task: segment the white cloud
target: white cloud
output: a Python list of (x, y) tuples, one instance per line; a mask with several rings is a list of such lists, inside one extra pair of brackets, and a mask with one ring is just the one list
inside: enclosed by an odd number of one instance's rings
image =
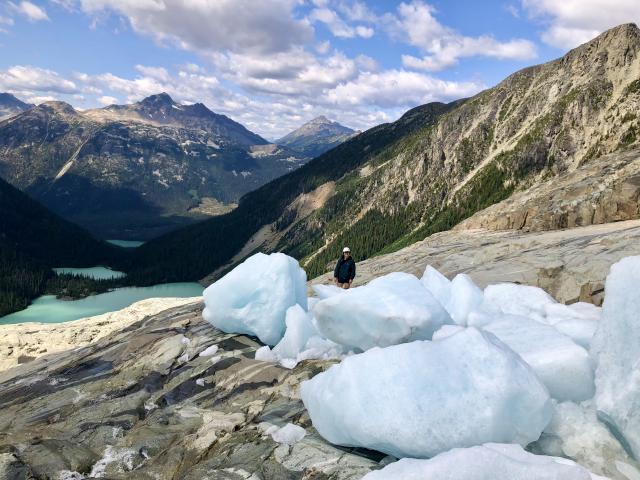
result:
[(404, 67), (434, 71), (446, 69), (455, 66), (461, 58), (477, 56), (483, 56), (501, 59), (513, 59), (524, 60), (536, 58), (537, 54), (535, 45), (530, 41), (523, 39), (514, 39), (504, 42), (499, 41), (492, 37), (486, 35), (475, 37), (464, 36), (441, 24), (434, 16), (435, 8), (421, 1), (417, 0), (410, 3), (402, 3), (398, 8), (398, 17), (386, 17), (387, 24), (391, 34), (419, 48), (427, 54), (422, 58), (403, 54), (402, 58)]
[(363, 38), (369, 38), (373, 36), (374, 34), (374, 29), (370, 27), (367, 27), (359, 25), (360, 26), (356, 26), (355, 30), (357, 35)]
[(116, 104), (118, 103), (118, 99), (112, 96), (102, 96), (97, 99), (100, 104), (106, 106)]
[(574, 47), (593, 38), (605, 30), (620, 24), (632, 22), (640, 23), (640, 2), (636, 0), (618, 0), (614, 2), (610, 0), (565, 0), (561, 1), (549, 0), (522, 0), (523, 8), (527, 10), (530, 16), (540, 20), (547, 26), (542, 35), (544, 43), (563, 49)]
[(516, 6), (512, 4), (509, 4), (504, 7), (507, 12), (511, 14), (514, 18), (520, 18), (520, 11), (517, 6)]
[(296, 19), (293, 12), (297, 0), (275, 0), (265, 1), (241, 0), (80, 0), (82, 9), (87, 13), (94, 14), (104, 11), (112, 11), (126, 17), (135, 31), (161, 41), (170, 41), (185, 49), (200, 51), (219, 51), (228, 50), (234, 52), (264, 54), (286, 51), (293, 46), (307, 43), (313, 38), (313, 28), (304, 20)]
[(415, 72), (400, 70), (389, 70), (379, 73), (364, 73), (353, 81), (342, 84), (329, 91), (327, 97), (330, 102), (337, 105), (351, 105), (372, 104), (384, 108), (417, 105), (429, 102), (455, 99), (472, 95), (483, 89), (484, 85), (474, 82), (458, 82), (446, 81)]
[(69, 94), (76, 93), (80, 90), (74, 82), (61, 77), (58, 73), (50, 70), (31, 66), (13, 66), (5, 70), (0, 70), (0, 91), (21, 91), (42, 92), (64, 94)]
[(34, 22), (40, 21), (49, 20), (49, 18), (45, 10), (42, 8), (29, 1), (22, 1), (18, 4), (9, 1), (8, 3), (11, 9), (12, 10), (21, 15), (26, 17), (29, 21)]
[(302, 49), (296, 49), (291, 52), (283, 53), (265, 57), (257, 57), (249, 55), (239, 55), (233, 54), (216, 56), (213, 61), (227, 79), (244, 88), (255, 93), (266, 93), (278, 95), (306, 95), (315, 96), (320, 95), (323, 88), (330, 88), (342, 82), (356, 77), (358, 73), (356, 62), (341, 53), (335, 53), (327, 57), (319, 58)]
[(8, 17), (0, 16), (0, 24), (12, 26), (14, 24), (14, 20), (13, 19)]
[(40, 104), (46, 102), (59, 100), (56, 97), (48, 95), (42, 96), (34, 95), (36, 96), (31, 95), (23, 97), (23, 100), (28, 103), (35, 104)]
[(370, 38), (374, 33), (373, 28), (360, 25), (354, 27), (349, 25), (343, 20), (339, 16), (335, 11), (325, 7), (313, 9), (310, 13), (308, 18), (313, 22), (319, 22), (324, 23), (334, 36), (341, 38), (353, 38), (357, 36), (364, 38)]

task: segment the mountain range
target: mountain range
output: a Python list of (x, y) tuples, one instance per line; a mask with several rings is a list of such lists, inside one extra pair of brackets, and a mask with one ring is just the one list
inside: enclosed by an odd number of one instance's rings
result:
[(349, 139), (360, 132), (355, 131), (336, 122), (330, 120), (323, 116), (319, 116), (304, 124), (300, 127), (274, 142), (277, 144), (286, 147), (297, 152), (305, 157), (314, 158), (322, 154)]
[[(621, 170), (636, 157), (622, 155), (638, 147), (640, 92), (640, 29), (631, 23), (609, 30), (557, 60), (516, 72), (494, 87), (475, 96), (446, 104), (435, 102), (412, 109), (395, 122), (380, 125), (355, 136), (287, 174), (244, 195), (233, 211), (174, 231), (149, 241), (132, 254), (114, 257), (112, 265), (127, 272), (129, 284), (146, 285), (171, 281), (214, 279), (256, 251), (282, 251), (300, 259), (311, 278), (329, 271), (343, 245), (350, 246), (357, 261), (399, 249), (436, 232), (447, 230), (481, 210), (517, 194), (521, 196), (554, 179), (590, 177), (602, 165), (614, 164)], [(14, 134), (39, 135), (43, 143), (63, 132), (89, 165), (97, 161), (89, 154), (98, 148), (81, 126), (96, 125), (101, 139), (115, 134), (112, 129), (122, 128), (121, 135), (131, 135), (130, 145), (140, 130), (167, 128), (172, 133), (195, 135), (195, 130), (178, 125), (186, 120), (169, 118), (179, 108), (152, 109), (159, 113), (152, 125), (135, 119), (152, 113), (144, 109), (144, 100), (139, 106), (106, 108), (81, 114), (62, 102), (43, 104), (0, 123), (0, 129), (12, 130), (18, 122), (24, 126)], [(602, 211), (624, 212), (615, 214), (589, 213), (590, 193), (579, 194), (580, 215), (571, 217), (563, 210), (537, 220), (526, 206), (479, 221), (483, 225), (556, 225), (587, 224), (638, 217), (627, 194), (636, 183), (621, 180), (611, 180), (623, 199), (624, 208), (614, 208), (616, 195), (601, 195)], [(224, 134), (255, 149), (256, 136), (230, 123)], [(66, 151), (67, 162), (51, 175), (61, 180), (73, 170), (78, 153)], [(152, 159), (165, 147), (163, 137), (147, 138)], [(115, 153), (125, 144), (121, 137), (102, 143)], [(557, 193), (565, 188), (551, 185), (540, 190)], [(51, 120), (42, 132), (40, 115)], [(38, 151), (36, 145), (23, 143), (24, 149)], [(151, 97), (148, 102), (167, 101), (166, 97)], [(280, 148), (264, 142), (262, 148)], [(202, 129), (203, 137), (215, 134)], [(60, 152), (51, 146), (52, 157)], [(75, 137), (90, 139), (84, 143)]]
[(575, 169), (603, 155), (632, 148), (637, 142), (640, 127), (637, 115), (640, 98), (640, 30), (632, 23), (611, 29), (559, 59), (516, 72), (497, 85), (470, 98), (449, 104), (431, 103), (408, 112), (398, 121), (372, 128), (320, 156), (299, 169), (244, 196), (235, 211), (160, 237), (142, 247), (132, 271), (144, 272), (145, 278), (160, 281), (200, 277), (216, 270), (212, 279), (254, 251), (283, 251), (299, 258), (311, 277), (329, 270), (343, 245), (350, 245), (356, 261), (401, 248), (432, 233), (449, 229), (472, 214), (547, 179)]
[(131, 105), (113, 105), (100, 109), (80, 111), (63, 102), (46, 102), (0, 121), (0, 147), (4, 153), (0, 161), (0, 176), (64, 217), (86, 227), (102, 238), (148, 238), (179, 225), (231, 210), (242, 195), (279, 176), (297, 168), (309, 159), (286, 148), (272, 144), (226, 116), (214, 113), (202, 104), (181, 105), (165, 93), (151, 96)]

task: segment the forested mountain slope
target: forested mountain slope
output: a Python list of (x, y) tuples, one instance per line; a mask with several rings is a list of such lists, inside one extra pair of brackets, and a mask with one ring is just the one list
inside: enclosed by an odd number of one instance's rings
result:
[(48, 279), (54, 277), (51, 267), (60, 267), (89, 266), (112, 263), (118, 257), (125, 255), (124, 250), (94, 239), (87, 231), (57, 216), (26, 195), (0, 179), (0, 316), (25, 307), (32, 298), (42, 293)]
[[(628, 149), (637, 143), (638, 122), (637, 113), (640, 103), (640, 29), (631, 23), (610, 30), (557, 60), (518, 71), (499, 84), (465, 101), (446, 106), (434, 104), (414, 109), (397, 122), (369, 130), (321, 156), (294, 173), (277, 180), (244, 197), (238, 209), (225, 217), (214, 219), (146, 244), (134, 269), (149, 278), (173, 279), (196, 278), (224, 265), (260, 229), (260, 233), (244, 250), (281, 250), (301, 259), (311, 277), (328, 269), (344, 243), (350, 245), (357, 260), (397, 249), (435, 232), (445, 230), (474, 213), (540, 181), (571, 170), (604, 154)], [(320, 187), (331, 193), (311, 209), (303, 207), (302, 196)]]

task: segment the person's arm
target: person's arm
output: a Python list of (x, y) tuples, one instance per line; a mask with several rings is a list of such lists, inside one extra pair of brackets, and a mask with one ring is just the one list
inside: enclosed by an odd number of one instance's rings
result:
[(351, 270), (349, 280), (349, 284), (351, 285), (356, 275), (356, 265), (354, 260), (351, 265)]
[(337, 285), (338, 281), (338, 274), (341, 262), (341, 260), (339, 259), (334, 270), (334, 281)]

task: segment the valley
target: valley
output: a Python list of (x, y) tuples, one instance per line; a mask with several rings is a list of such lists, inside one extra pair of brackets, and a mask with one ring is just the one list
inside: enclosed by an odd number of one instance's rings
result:
[[(199, 43), (219, 24), (208, 18), (207, 33), (196, 32), (195, 7), (185, 8), (199, 53), (218, 69), (216, 78), (194, 63), (179, 66), (180, 88), (207, 90), (209, 104), (238, 106), (238, 115), (265, 137), (202, 104), (176, 100), (156, 86), (172, 83), (170, 69), (136, 65), (134, 80), (77, 73), (69, 81), (41, 69), (65, 98), (81, 100), (74, 87), (89, 82), (102, 108), (81, 109), (61, 100), (0, 94), (0, 412), (0, 478), (15, 480), (128, 480), (396, 480), (400, 479), (497, 480), (638, 480), (640, 476), (639, 344), (640, 210), (640, 28), (629, 22), (606, 30), (554, 60), (521, 69), (471, 96), (423, 94), (423, 104), (389, 118), (393, 98), (416, 84), (454, 89), (470, 55), (495, 61), (529, 47), (527, 62), (541, 54), (530, 40), (463, 36), (435, 21), (436, 8), (416, 0), (377, 17), (367, 4), (316, 2), (297, 25), (314, 38), (325, 26), (331, 40), (279, 54), (264, 34), (241, 55)], [(390, 46), (400, 41), (403, 28), (423, 59), (404, 54), (390, 86), (384, 87), (388, 66), (362, 54), (352, 60), (337, 49), (337, 41), (380, 45), (386, 27)], [(157, 22), (153, 40), (167, 59), (193, 44), (162, 32), (163, 14), (176, 6), (163, 2), (135, 7)], [(334, 284), (333, 269), (343, 247), (349, 246), (358, 269), (344, 289)], [(359, 132), (321, 115), (331, 107), (343, 122), (359, 126), (358, 114), (386, 121)], [(39, 77), (22, 66), (0, 74), (0, 88), (20, 74), (36, 85)], [(519, 22), (534, 15), (525, 2), (501, 13)], [(311, 84), (330, 85), (334, 75), (345, 77), (313, 103)], [(144, 35), (144, 19), (138, 18), (116, 36)], [(274, 3), (267, 22), (273, 30), (287, 30)], [(37, 15), (37, 4), (22, 2), (5, 11)], [(108, 95), (106, 82), (127, 91), (127, 105)], [(243, 26), (236, 11), (232, 29), (260, 30), (260, 21)], [(106, 23), (124, 14), (99, 10)], [(362, 97), (379, 107), (379, 111), (361, 109)], [(0, 15), (0, 34), (15, 22)], [(274, 112), (259, 111), (267, 97)], [(236, 34), (222, 29), (219, 43)], [(94, 17), (91, 34), (104, 26)], [(421, 21), (401, 23), (419, 13)]]
[[(0, 122), (0, 146), (3, 152), (0, 162), (0, 176), (65, 218), (79, 224), (101, 238), (149, 239), (160, 234), (226, 211), (245, 193), (304, 164), (308, 158), (268, 142), (227, 117), (214, 113), (201, 104), (180, 105), (165, 93), (151, 96), (131, 105), (112, 105), (102, 109), (79, 111), (64, 102), (46, 102), (18, 113)], [(218, 202), (222, 209), (202, 208), (212, 202)]]

